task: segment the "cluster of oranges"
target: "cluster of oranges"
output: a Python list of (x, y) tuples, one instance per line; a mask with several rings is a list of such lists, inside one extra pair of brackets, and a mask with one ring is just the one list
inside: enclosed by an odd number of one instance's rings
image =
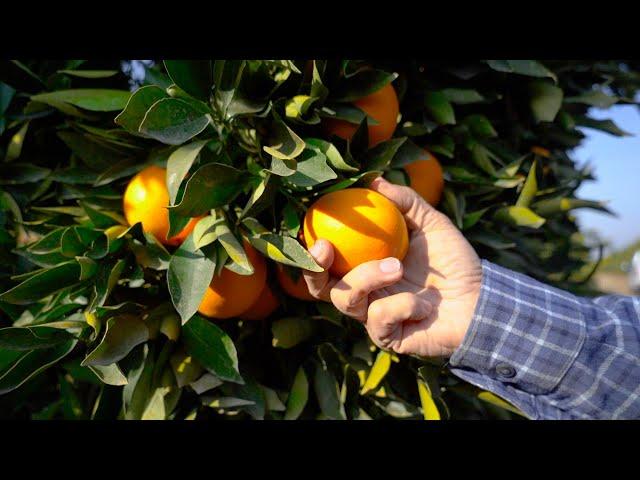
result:
[[(408, 249), (408, 233), (404, 219), (393, 203), (379, 193), (363, 188), (349, 188), (324, 195), (311, 205), (304, 218), (303, 229), (305, 243), (310, 248), (319, 237), (329, 240), (334, 247), (335, 259), (330, 272), (339, 277), (363, 262), (392, 256), (403, 259)], [(211, 282), (201, 302), (199, 312), (207, 317), (221, 319), (236, 317), (246, 320), (258, 320), (266, 318), (278, 308), (280, 302), (270, 285), (266, 259), (246, 241), (242, 243), (255, 272), (251, 275), (241, 275), (225, 268)], [(193, 218), (178, 235), (167, 239), (169, 224), (168, 212), (169, 196), (166, 184), (166, 169), (150, 165), (132, 178), (124, 194), (123, 205), (127, 222), (131, 225), (141, 221), (144, 231), (151, 233), (163, 244), (175, 247), (180, 245), (192, 231), (199, 219)], [(372, 147), (391, 138), (395, 130), (399, 111), (399, 102), (393, 86), (388, 84), (376, 92), (353, 102), (357, 107), (376, 120), (377, 124), (368, 126), (369, 146)], [(412, 187), (432, 205), (438, 205), (444, 186), (442, 169), (437, 159), (425, 150), (424, 158), (404, 167)], [(274, 270), (282, 292), (299, 300), (314, 301), (301, 274), (295, 281), (279, 263)], [(346, 121), (331, 119), (324, 123), (325, 133), (349, 140), (358, 127)]]

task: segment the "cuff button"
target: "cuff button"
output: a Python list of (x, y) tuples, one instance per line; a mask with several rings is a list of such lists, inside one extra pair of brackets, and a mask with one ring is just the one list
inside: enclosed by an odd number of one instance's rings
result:
[(501, 363), (496, 366), (496, 372), (500, 377), (507, 378), (512, 378), (516, 375), (516, 371), (513, 367), (509, 365), (504, 363)]

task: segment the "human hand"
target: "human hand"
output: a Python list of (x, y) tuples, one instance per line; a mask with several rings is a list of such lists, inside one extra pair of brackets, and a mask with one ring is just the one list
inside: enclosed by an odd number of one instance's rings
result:
[(324, 239), (319, 239), (309, 251), (325, 272), (304, 271), (304, 277), (310, 292), (315, 298), (332, 302), (342, 313), (363, 322), (373, 342), (380, 347), (399, 353), (431, 357), (436, 356), (450, 356), (461, 343), (470, 324), (479, 295), (482, 276), (481, 262), (475, 251), (449, 218), (431, 206), (411, 188), (392, 184), (380, 177), (368, 187), (390, 199), (403, 214), (410, 232), (409, 250), (403, 261), (393, 258), (366, 262), (356, 267), (340, 279), (332, 277), (327, 270), (333, 262), (334, 250), (330, 242)]

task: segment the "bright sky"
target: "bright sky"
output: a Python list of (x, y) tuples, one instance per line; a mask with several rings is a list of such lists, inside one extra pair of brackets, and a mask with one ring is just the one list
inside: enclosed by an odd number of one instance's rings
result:
[(617, 105), (607, 110), (593, 109), (589, 115), (599, 119), (611, 119), (622, 129), (634, 135), (629, 137), (617, 137), (595, 130), (586, 128), (582, 130), (587, 136), (580, 147), (574, 150), (572, 157), (581, 164), (590, 163), (596, 180), (584, 183), (576, 193), (579, 198), (610, 201), (607, 206), (619, 216), (614, 217), (592, 210), (584, 209), (575, 211), (582, 228), (597, 231), (601, 237), (611, 242), (611, 246), (616, 249), (623, 247), (640, 238), (640, 111), (635, 105)]

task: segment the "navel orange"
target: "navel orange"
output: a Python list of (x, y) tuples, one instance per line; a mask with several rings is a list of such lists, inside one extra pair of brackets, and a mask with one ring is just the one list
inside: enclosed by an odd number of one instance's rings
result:
[[(399, 102), (394, 88), (391, 84), (387, 84), (379, 90), (371, 94), (361, 98), (352, 103), (377, 121), (378, 125), (368, 125), (369, 146), (372, 147), (379, 143), (390, 139), (395, 131), (399, 109)], [(334, 134), (345, 139), (351, 139), (357, 130), (357, 125), (344, 120), (328, 119), (323, 124), (328, 135)]]
[(368, 261), (392, 257), (403, 259), (408, 249), (408, 232), (404, 217), (392, 202), (382, 195), (372, 190), (363, 188), (350, 188), (329, 193), (317, 200), (308, 210), (304, 219), (304, 237), (309, 249), (317, 240), (323, 238), (332, 243), (335, 251), (335, 257), (329, 272), (341, 277), (358, 265)]
[(145, 168), (131, 179), (125, 191), (123, 198), (123, 208), (126, 220), (130, 226), (141, 221), (143, 230), (154, 235), (163, 245), (177, 246), (181, 244), (191, 232), (200, 218), (193, 218), (179, 234), (168, 239), (166, 237), (169, 230), (169, 218), (167, 208), (169, 204), (169, 195), (166, 185), (166, 169), (156, 166), (150, 166)]
[(254, 269), (254, 273), (250, 275), (240, 275), (224, 267), (220, 275), (214, 277), (206, 291), (198, 310), (202, 314), (208, 317), (220, 319), (230, 318), (243, 314), (257, 301), (265, 286), (267, 272), (265, 259), (248, 242), (243, 241), (245, 251)]

